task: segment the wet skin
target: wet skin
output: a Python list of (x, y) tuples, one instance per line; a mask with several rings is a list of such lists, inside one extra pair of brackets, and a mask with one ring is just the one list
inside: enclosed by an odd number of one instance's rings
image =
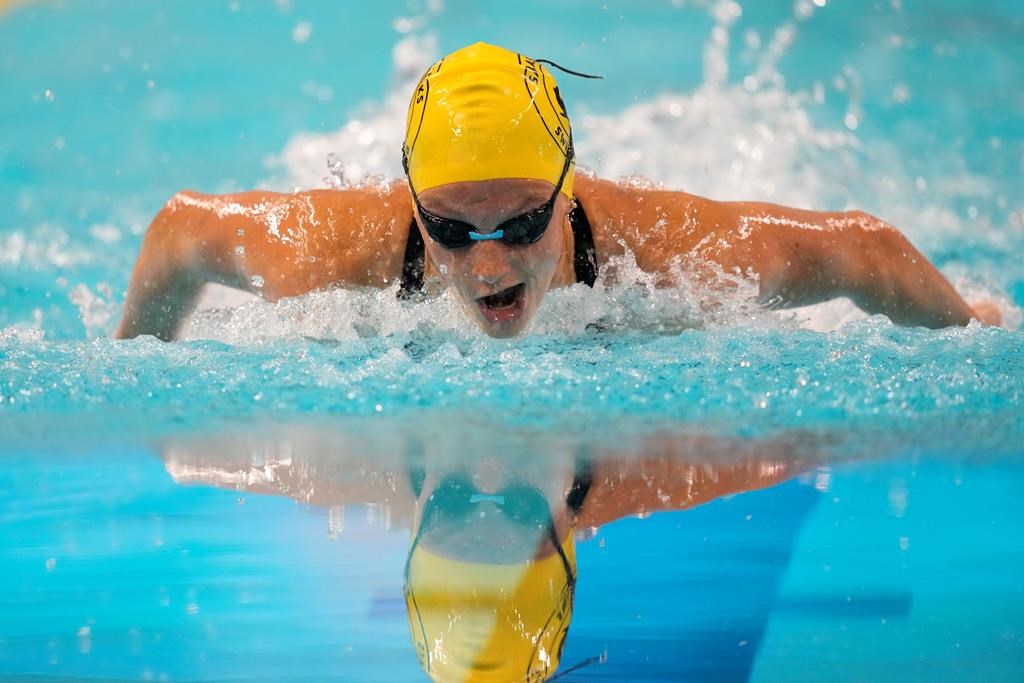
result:
[[(679, 191), (637, 189), (578, 174), (574, 194), (589, 218), (599, 267), (613, 258), (631, 251), (639, 269), (671, 278), (672, 269), (682, 264), (701, 280), (718, 270), (757, 280), (760, 300), (779, 306), (800, 306), (845, 295), (869, 313), (883, 313), (899, 324), (935, 327), (966, 324), (973, 318), (1000, 325), (1001, 311), (989, 302), (970, 307), (937, 269), (895, 227), (862, 212), (820, 212), (755, 202), (720, 202)], [(386, 187), (312, 191), (289, 194), (256, 191), (216, 196), (184, 191), (169, 200), (150, 224), (131, 278), (117, 338), (150, 334), (166, 340), (174, 339), (207, 281), (251, 291), (271, 301), (330, 287), (388, 287), (398, 280), (414, 212), (408, 186), (398, 181)], [(511, 246), (492, 239), (451, 251), (433, 242), (416, 219), (426, 246), (426, 276), (456, 290), (468, 316), (490, 336), (507, 337), (522, 333), (548, 289), (574, 283), (571, 227), (567, 219), (570, 202), (560, 194), (549, 227), (537, 244)], [(499, 179), (445, 185), (420, 193), (423, 206), (434, 213), (472, 223), (482, 234), (512, 215), (543, 205), (554, 188), (549, 182), (520, 179)], [(716, 278), (705, 278), (712, 295)], [(522, 284), (521, 292), (507, 289)]]

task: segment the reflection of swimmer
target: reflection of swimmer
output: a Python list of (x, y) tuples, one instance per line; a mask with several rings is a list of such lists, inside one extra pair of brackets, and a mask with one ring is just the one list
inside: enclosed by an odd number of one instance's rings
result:
[(403, 292), (418, 291), (430, 279), (455, 289), (468, 314), (489, 336), (506, 337), (521, 333), (549, 289), (579, 282), (594, 285), (599, 267), (629, 249), (643, 271), (667, 274), (680, 261), (699, 275), (718, 269), (757, 278), (761, 300), (791, 307), (846, 295), (867, 311), (884, 313), (898, 323), (935, 327), (966, 323), (973, 317), (998, 325), (1001, 313), (990, 303), (971, 308), (944, 278), (894, 227), (861, 212), (825, 213), (750, 202), (718, 202), (681, 192), (631, 188), (576, 174), (570, 122), (553, 75), (541, 62), (481, 42), (450, 54), (428, 70), (412, 95), (403, 153), (408, 185), (278, 194), (258, 191), (213, 197), (183, 191), (166, 204), (151, 224), (132, 276), (118, 337), (152, 334), (164, 339), (173, 338), (206, 281), (245, 289), (274, 300), (332, 286), (387, 286), (398, 281)]
[[(382, 465), (379, 458), (364, 459), (337, 450), (338, 438), (328, 434), (279, 436), (266, 440), (288, 455), (277, 462), (271, 448), (224, 436), (205, 441), (180, 440), (164, 449), (166, 467), (178, 481), (198, 481), (254, 491), (277, 492), (321, 504), (386, 503), (392, 523), (409, 514), (413, 532), (404, 574), (409, 630), (421, 664), (434, 681), (542, 681), (553, 675), (558, 667), (573, 611), (577, 569), (574, 535), (579, 530), (597, 527), (626, 516), (689, 508), (721, 496), (775, 485), (808, 468), (819, 441), (795, 436), (760, 442), (687, 436), (647, 439), (629, 452), (605, 453), (593, 461), (579, 461), (555, 448), (533, 461), (519, 456), (462, 460), (427, 451), (422, 462)], [(249, 450), (259, 454), (255, 464)]]
[(581, 489), (564, 506), (556, 505), (553, 513), (548, 499), (539, 488), (521, 482), (483, 493), (464, 473), (444, 477), (425, 498), (417, 519), (404, 576), (409, 627), (421, 666), (434, 681), (545, 681), (558, 666), (572, 613), (576, 579), (575, 543), (571, 531), (556, 532), (554, 517), (582, 502)]

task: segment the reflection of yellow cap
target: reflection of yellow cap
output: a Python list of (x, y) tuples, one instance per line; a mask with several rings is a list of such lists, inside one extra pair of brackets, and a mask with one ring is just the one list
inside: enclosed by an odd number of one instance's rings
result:
[[(410, 558), (407, 572), (406, 599), (411, 631), (421, 664), (434, 681), (449, 683), (516, 681), (532, 683), (547, 680), (557, 668), (572, 612), (574, 580), (568, 576), (562, 557), (557, 553), (521, 564), (492, 564), (454, 560), (439, 555), (417, 544)], [(561, 547), (574, 577), (576, 565), (574, 543), (571, 532)]]
[[(480, 42), (452, 53), (432, 66), (420, 80), (410, 103), (404, 149), (410, 182), (417, 193), (446, 183), (507, 178), (541, 179), (556, 184), (565, 165), (566, 156), (571, 153), (571, 127), (555, 79), (545, 67), (536, 61), (505, 49)], [(561, 191), (571, 198), (574, 174), (570, 167)]]

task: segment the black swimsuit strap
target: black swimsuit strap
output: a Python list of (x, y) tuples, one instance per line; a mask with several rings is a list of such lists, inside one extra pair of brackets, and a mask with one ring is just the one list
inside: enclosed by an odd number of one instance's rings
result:
[(573, 263), (576, 280), (593, 288), (597, 278), (597, 271), (596, 254), (592, 230), (582, 206), (577, 198), (575, 206), (570, 212), (569, 217), (574, 239), (574, 248)]
[(407, 299), (421, 292), (424, 286), (425, 248), (423, 240), (414, 218), (410, 226), (403, 262), (399, 293), (399, 298)]
[(592, 484), (593, 477), (591, 464), (587, 459), (577, 458), (576, 465), (576, 472), (569, 492), (566, 499), (566, 503), (570, 510), (577, 514), (579, 513), (588, 494)]
[[(591, 226), (581, 205), (577, 199), (575, 207), (568, 214), (574, 238), (573, 264), (576, 281), (593, 287), (597, 278), (596, 254)], [(424, 284), (425, 246), (414, 219), (410, 226), (404, 257), (398, 297), (406, 299), (422, 291)]]

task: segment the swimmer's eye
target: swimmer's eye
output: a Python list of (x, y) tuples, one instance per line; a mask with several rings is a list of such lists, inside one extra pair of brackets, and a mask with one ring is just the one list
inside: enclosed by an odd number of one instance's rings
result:
[(448, 249), (455, 249), (468, 246), (473, 243), (470, 233), (475, 231), (475, 227), (464, 222), (438, 216), (429, 212), (421, 206), (417, 200), (417, 208), (426, 230), (432, 239)]
[(446, 248), (455, 249), (468, 246), (474, 242), (490, 239), (499, 239), (509, 245), (522, 245), (535, 243), (542, 237), (551, 219), (558, 190), (555, 195), (542, 206), (511, 218), (501, 223), (493, 233), (482, 234), (476, 231), (475, 227), (464, 222), (438, 216), (418, 206), (421, 219), (430, 237)]

